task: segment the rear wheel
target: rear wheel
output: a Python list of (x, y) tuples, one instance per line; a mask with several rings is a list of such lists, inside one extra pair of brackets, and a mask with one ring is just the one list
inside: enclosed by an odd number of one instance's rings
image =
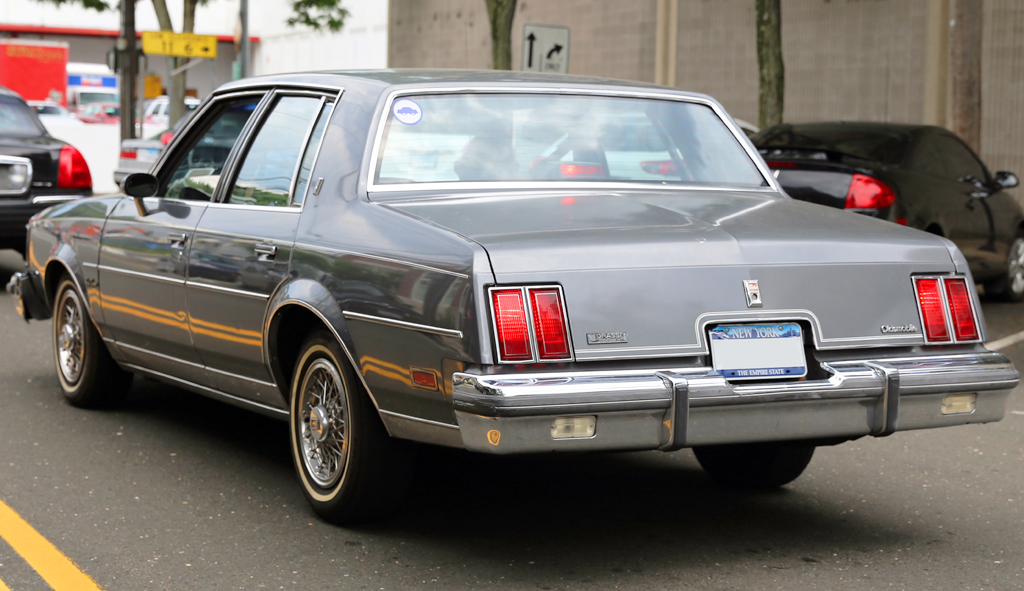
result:
[(133, 375), (121, 369), (112, 358), (90, 318), (87, 306), (71, 280), (65, 277), (58, 286), (53, 322), (53, 341), (57, 374), (65, 397), (72, 405), (87, 408), (111, 407), (123, 400), (130, 388)]
[(747, 488), (774, 488), (790, 483), (802, 474), (812, 458), (815, 446), (800, 442), (773, 442), (695, 447), (693, 450), (702, 468), (715, 480), (726, 485)]
[(365, 522), (378, 519), (397, 509), (412, 473), (411, 457), (403, 442), (390, 438), (376, 411), (332, 334), (326, 331), (316, 331), (305, 341), (297, 362), (291, 389), (290, 439), (294, 464), (306, 497), (316, 513), (326, 520), (338, 524)]
[(1010, 245), (1007, 262), (1007, 269), (1004, 275), (996, 280), (985, 284), (985, 291), (987, 295), (991, 295), (1007, 301), (1018, 302), (1024, 300), (1024, 233), (1018, 233)]

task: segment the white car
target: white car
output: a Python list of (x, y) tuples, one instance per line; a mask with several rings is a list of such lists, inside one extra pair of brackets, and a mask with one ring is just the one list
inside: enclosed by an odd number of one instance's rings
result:
[(32, 108), (41, 121), (48, 130), (52, 127), (77, 126), (81, 126), (85, 124), (78, 119), (66, 108), (62, 105), (58, 103), (50, 101), (27, 101), (30, 108)]
[[(169, 124), (169, 115), (170, 113), (169, 98), (165, 95), (156, 98), (147, 103), (143, 118), (145, 125), (161, 126), (165, 129)], [(186, 111), (193, 111), (201, 102), (199, 99), (192, 97), (185, 97), (185, 103)]]

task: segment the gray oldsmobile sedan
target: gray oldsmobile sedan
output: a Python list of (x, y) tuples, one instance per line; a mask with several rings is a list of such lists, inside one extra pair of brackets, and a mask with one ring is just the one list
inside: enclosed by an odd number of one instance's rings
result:
[(985, 327), (967, 262), (952, 243), (937, 236), (787, 198), (737, 125), (713, 98), (669, 89), (584, 78), (492, 72), (377, 71), (288, 75), (244, 80), (223, 86), (207, 100), (148, 174), (133, 174), (124, 183), (125, 194), (56, 205), (31, 220), (27, 269), (9, 284), (25, 318), (52, 318), (58, 381), (70, 403), (90, 408), (121, 400), (137, 373), (289, 421), (292, 456), (303, 491), (317, 514), (337, 523), (374, 519), (397, 505), (411, 472), (409, 440), (496, 454), (692, 448), (705, 471), (723, 483), (752, 487), (783, 486), (803, 472), (816, 447), (906, 430), (998, 421), (1019, 375), (1005, 356), (984, 349)]

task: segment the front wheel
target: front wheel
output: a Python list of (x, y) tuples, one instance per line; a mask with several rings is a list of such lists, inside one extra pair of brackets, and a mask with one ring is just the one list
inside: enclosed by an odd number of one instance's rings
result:
[(1004, 275), (995, 281), (985, 284), (985, 290), (986, 294), (995, 296), (1006, 301), (1017, 302), (1024, 300), (1024, 234), (1018, 234), (1011, 243), (1007, 259), (1007, 269)]
[(290, 437), (293, 461), (306, 498), (316, 513), (329, 522), (345, 524), (376, 520), (396, 509), (404, 493), (412, 472), (411, 457), (403, 443), (390, 438), (375, 409), (333, 335), (325, 331), (318, 331), (307, 338), (300, 353), (291, 386)]
[(802, 474), (813, 456), (815, 446), (800, 442), (774, 442), (770, 443), (759, 443), (705, 446), (692, 448), (701, 466), (713, 479), (722, 484), (744, 488), (774, 488), (790, 483)]
[(123, 400), (131, 386), (133, 374), (122, 370), (113, 359), (92, 322), (85, 302), (71, 280), (65, 277), (58, 286), (53, 321), (53, 345), (58, 377), (65, 397), (72, 405), (85, 408), (96, 408), (112, 406)]

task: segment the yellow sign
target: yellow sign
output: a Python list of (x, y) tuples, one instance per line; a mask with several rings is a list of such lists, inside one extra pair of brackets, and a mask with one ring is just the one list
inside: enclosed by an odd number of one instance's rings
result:
[(158, 97), (162, 95), (162, 81), (160, 76), (156, 75), (145, 75), (144, 99), (149, 99)]
[(148, 32), (142, 32), (142, 48), (144, 53), (150, 55), (165, 55), (181, 57), (215, 58), (217, 51), (217, 36), (191, 34), (187, 33), (176, 33), (168, 31)]

